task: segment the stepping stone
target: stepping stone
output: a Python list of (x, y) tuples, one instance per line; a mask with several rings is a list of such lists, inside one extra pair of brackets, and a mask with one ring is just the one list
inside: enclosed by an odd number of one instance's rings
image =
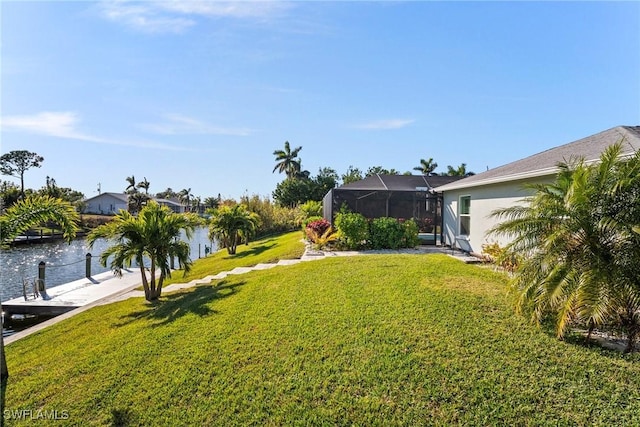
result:
[(273, 268), (277, 266), (278, 265), (274, 263), (270, 263), (264, 264), (260, 263), (253, 267), (254, 270), (264, 270)]
[(300, 263), (302, 261), (299, 259), (291, 259), (287, 260), (282, 260), (278, 261), (277, 265), (292, 265)]
[(251, 267), (237, 267), (228, 273), (230, 274), (234, 274), (234, 275), (247, 273), (253, 270), (252, 269)]

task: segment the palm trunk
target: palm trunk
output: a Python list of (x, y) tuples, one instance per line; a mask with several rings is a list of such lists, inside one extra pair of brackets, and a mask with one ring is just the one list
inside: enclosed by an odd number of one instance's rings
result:
[(158, 280), (157, 294), (157, 298), (160, 298), (161, 295), (164, 278), (165, 277), (163, 272), (162, 271)]
[(627, 328), (628, 329), (627, 334), (627, 345), (624, 351), (624, 353), (630, 353), (634, 350), (635, 342), (637, 336), (640, 328), (638, 325), (634, 324)]
[(155, 276), (155, 260), (152, 256), (151, 260), (150, 271), (150, 287), (155, 300), (156, 299), (157, 299), (156, 285)]
[(138, 262), (142, 278), (142, 282), (146, 300), (150, 301), (151, 295), (148, 281), (147, 279), (145, 270), (143, 265), (142, 260), (139, 259)]
[(591, 335), (595, 328), (595, 324), (591, 318), (589, 321), (589, 327), (585, 340), (586, 344), (589, 344), (591, 340)]

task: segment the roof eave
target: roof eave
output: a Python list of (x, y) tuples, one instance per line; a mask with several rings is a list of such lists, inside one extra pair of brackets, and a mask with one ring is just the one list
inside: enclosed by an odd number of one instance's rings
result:
[(558, 171), (558, 167), (554, 165), (554, 167), (521, 173), (500, 176), (486, 179), (476, 180), (466, 183), (463, 180), (437, 187), (433, 190), (440, 192), (469, 188), (487, 185), (496, 184), (546, 176), (550, 176), (555, 175)]

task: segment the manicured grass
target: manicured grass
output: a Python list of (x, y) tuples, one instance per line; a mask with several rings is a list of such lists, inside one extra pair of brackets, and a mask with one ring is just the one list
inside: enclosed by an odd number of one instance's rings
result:
[(333, 258), (236, 276), (165, 296), (157, 306), (135, 299), (93, 309), (8, 346), (7, 355), (11, 375), (7, 395), (7, 410), (30, 409), (69, 411), (65, 425), (261, 425), (409, 425), (640, 425), (640, 358), (559, 341), (515, 316), (504, 295), (504, 278), (490, 270), (464, 264), (445, 255), (372, 255), (346, 258)]
[(238, 245), (236, 255), (228, 255), (225, 248), (207, 257), (195, 260), (189, 273), (185, 277), (182, 270), (173, 271), (172, 277), (165, 280), (165, 284), (189, 282), (194, 279), (200, 279), (208, 275), (214, 275), (222, 271), (229, 271), (237, 267), (250, 267), (262, 263), (276, 262), (283, 259), (289, 259), (300, 258), (304, 253), (303, 233), (296, 231), (258, 240), (247, 245)]

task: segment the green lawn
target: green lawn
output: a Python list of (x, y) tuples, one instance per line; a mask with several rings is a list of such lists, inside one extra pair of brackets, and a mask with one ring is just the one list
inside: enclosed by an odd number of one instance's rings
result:
[(354, 425), (358, 426), (421, 425), (640, 425), (640, 358), (559, 341), (514, 315), (503, 293), (505, 278), (489, 269), (466, 265), (445, 255), (371, 255), (320, 260), (240, 275), (165, 296), (155, 307), (138, 298), (92, 309), (8, 346), (7, 355), (11, 375), (7, 395), (7, 409), (56, 410), (69, 413), (64, 425), (226, 426), (237, 425)]
[(196, 260), (186, 277), (181, 270), (173, 272), (172, 277), (165, 280), (164, 284), (189, 282), (194, 279), (200, 279), (209, 275), (214, 275), (222, 271), (229, 271), (237, 267), (250, 267), (262, 263), (270, 263), (285, 259), (300, 258), (304, 252), (303, 233), (296, 231), (262, 239), (245, 245), (238, 245), (236, 255), (228, 255), (226, 249), (222, 249), (207, 257)]

